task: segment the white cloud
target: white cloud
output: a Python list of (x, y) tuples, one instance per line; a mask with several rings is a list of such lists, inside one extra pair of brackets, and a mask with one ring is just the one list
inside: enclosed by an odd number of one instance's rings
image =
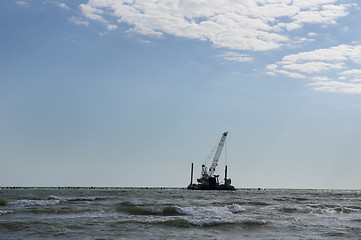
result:
[(116, 29), (117, 27), (117, 25), (110, 24), (109, 23), (106, 27), (108, 31), (111, 31)]
[(64, 3), (61, 3), (57, 2), (56, 3), (60, 8), (67, 9), (68, 11), (69, 7)]
[(15, 2), (18, 6), (25, 7), (29, 7), (30, 5), (28, 2), (24, 1), (15, 1)]
[(287, 47), (291, 49), (298, 48), (303, 45), (305, 44), (303, 43), (310, 42), (314, 42), (315, 40), (315, 39), (304, 37), (294, 37), (293, 39), (289, 41), (290, 42), (286, 44)]
[(347, 60), (347, 57), (351, 57), (349, 56), (351, 55), (346, 53), (351, 51), (356, 48), (348, 45), (339, 45), (339, 46), (326, 49), (320, 49), (313, 51), (307, 52), (303, 52), (296, 54), (294, 54), (283, 57), (282, 62), (283, 64), (310, 61), (342, 61)]
[(243, 54), (235, 52), (225, 52), (224, 54), (217, 56), (225, 59), (225, 60), (241, 62), (250, 62), (254, 60), (253, 58), (246, 54)]
[(360, 94), (361, 92), (361, 83), (348, 83), (337, 81), (322, 81), (324, 82), (317, 81), (319, 82), (314, 82), (308, 85), (314, 87), (314, 89), (319, 91), (336, 92), (354, 94)]
[(73, 17), (71, 17), (68, 19), (69, 21), (70, 22), (77, 25), (81, 25), (88, 26), (89, 24), (89, 22), (77, 17), (71, 16)]
[(88, 4), (80, 4), (79, 6), (83, 15), (91, 20), (97, 21), (102, 23), (106, 23), (106, 21), (101, 15), (103, 12), (103, 10), (95, 8)]
[[(338, 46), (306, 52), (284, 56), (281, 61), (274, 64), (267, 65), (266, 68), (269, 72), (267, 74), (273, 73), (274, 75), (279, 74), (285, 74), (291, 77), (297, 77), (297, 73), (302, 75), (297, 78), (307, 78), (313, 82), (308, 85), (316, 90), (323, 91), (350, 93), (361, 93), (361, 87), (359, 80), (361, 77), (361, 69), (357, 68), (347, 69), (349, 66), (353, 66), (356, 64), (361, 64), (360, 58), (361, 50), (361, 45), (349, 45), (343, 44)], [(321, 73), (323, 75), (317, 75)]]
[(289, 39), (287, 31), (302, 28), (304, 23), (319, 24), (334, 24), (338, 18), (345, 16), (350, 5), (338, 4), (336, 0), (320, 0), (316, 1), (310, 0), (226, 0), (222, 1), (178, 0), (159, 1), (139, 0), (121, 0), (117, 1), (109, 0), (89, 0), (87, 4), (83, 4), (79, 6), (83, 16), (91, 20), (103, 23), (108, 30), (115, 28), (113, 22), (125, 23), (129, 25), (128, 32), (133, 32), (144, 35), (159, 37), (168, 34), (180, 37), (210, 41), (217, 47), (227, 48), (235, 50), (262, 51), (281, 48), (293, 41), (303, 42), (309, 39), (303, 38)]
[(320, 6), (321, 6), (325, 4), (331, 4), (336, 2), (338, 0), (316, 0), (318, 1), (310, 0), (293, 0), (294, 5), (302, 9), (307, 9), (316, 10), (320, 8)]
[(350, 69), (352, 70), (347, 70), (340, 73), (338, 74), (343, 75), (357, 75), (361, 76), (361, 69)]
[(277, 74), (274, 72), (266, 72), (266, 74), (274, 76)]
[[(80, 4), (79, 7), (84, 17), (101, 23), (105, 25), (107, 30), (110, 31), (115, 30), (117, 27), (118, 26), (114, 24), (110, 24), (107, 19), (106, 21), (103, 17), (102, 14), (104, 14), (104, 11), (100, 9), (96, 8), (89, 4)], [(103, 1), (98, 1), (101, 2)]]
[[(253, 61), (252, 56), (237, 51), (265, 51), (287, 47), (292, 48), (315, 40), (311, 38), (319, 35), (315, 31), (302, 36), (302, 31), (293, 31), (311, 24), (326, 28), (331, 24), (336, 24), (339, 19), (349, 14), (349, 8), (358, 6), (354, 4), (343, 4), (336, 0), (225, 0), (221, 1), (209, 0), (174, 0), (160, 1), (138, 0), (88, 0), (87, 3), (79, 5), (80, 12), (85, 19), (103, 24), (108, 31), (116, 29), (118, 24), (124, 24), (128, 27), (127, 32), (156, 37), (168, 35), (211, 42), (215, 47), (225, 48), (230, 51), (218, 56), (231, 61)], [(272, 75), (280, 74), (293, 78), (300, 78), (310, 82), (309, 85), (316, 90), (350, 93), (361, 93), (359, 82), (361, 75), (348, 72), (352, 70), (355, 64), (361, 64), (361, 46), (358, 42), (352, 45), (342, 44), (334, 47), (326, 48), (284, 56), (279, 62), (267, 65), (267, 74)]]
[(286, 64), (282, 67), (289, 70), (294, 70), (305, 73), (316, 73), (329, 70), (333, 68), (334, 69), (339, 69), (343, 67), (343, 64), (341, 63), (336, 63), (318, 62), (306, 62), (302, 63), (298, 63)]
[(273, 71), (273, 73), (277, 74), (275, 73), (286, 75), (292, 78), (303, 78), (301, 79), (307, 78), (303, 75), (295, 72), (292, 72), (284, 70), (279, 70), (277, 69)]
[(98, 34), (101, 36), (109, 35), (108, 34), (108, 32), (99, 32)]
[(337, 78), (340, 80), (349, 80), (351, 82), (355, 83), (361, 82), (361, 69), (351, 69), (339, 73), (340, 77)]
[(307, 36), (311, 37), (314, 37), (320, 35), (317, 33), (311, 32), (307, 34), (309, 35)]
[(328, 81), (331, 79), (329, 77), (325, 76), (314, 76), (316, 77), (311, 77), (310, 79), (316, 82), (321, 82), (319, 81), (325, 82), (323, 81)]
[(53, 4), (61, 8), (66, 10), (70, 10), (69, 6), (68, 6), (64, 3), (52, 0), (43, 0), (43, 3), (46, 4)]
[(276, 64), (270, 64), (265, 67), (269, 70), (274, 70), (278, 68), (278, 65)]

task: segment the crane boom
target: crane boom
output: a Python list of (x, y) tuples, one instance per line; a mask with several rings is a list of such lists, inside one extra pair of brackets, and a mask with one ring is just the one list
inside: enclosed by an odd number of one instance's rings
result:
[(220, 157), (221, 155), (222, 150), (224, 146), (226, 138), (228, 134), (228, 132), (224, 132), (220, 141), (218, 144), (218, 146), (213, 159), (211, 167), (209, 168), (208, 175), (210, 177), (212, 177), (214, 173)]

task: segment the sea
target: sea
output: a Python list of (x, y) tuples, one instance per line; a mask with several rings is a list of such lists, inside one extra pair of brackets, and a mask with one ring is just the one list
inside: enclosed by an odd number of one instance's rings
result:
[(208, 239), (352, 239), (361, 239), (361, 191), (349, 190), (308, 190), (286, 189), (238, 189), (234, 191), (198, 191), (179, 188), (79, 188), (67, 187), (65, 188), (0, 188), (0, 239)]

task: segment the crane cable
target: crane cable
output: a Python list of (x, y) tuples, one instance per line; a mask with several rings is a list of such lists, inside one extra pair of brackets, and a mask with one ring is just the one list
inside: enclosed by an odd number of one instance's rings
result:
[(210, 153), (207, 157), (204, 163), (204, 165), (207, 165), (209, 163), (210, 159), (212, 159), (215, 154), (215, 153), (220, 141), (221, 141), (222, 137), (220, 138), (218, 139), (220, 140), (218, 140), (213, 148)]

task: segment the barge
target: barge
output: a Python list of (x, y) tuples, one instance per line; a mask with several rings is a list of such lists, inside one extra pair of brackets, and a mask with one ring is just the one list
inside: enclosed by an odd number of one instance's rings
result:
[(225, 143), (228, 132), (224, 132), (219, 142), (216, 150), (214, 154), (212, 164), (208, 169), (204, 163), (202, 166), (202, 172), (201, 177), (197, 179), (197, 183), (193, 183), (193, 162), (191, 165), (191, 181), (187, 188), (187, 189), (192, 190), (236, 190), (236, 188), (231, 185), (231, 179), (227, 177), (227, 165), (225, 165), (225, 172), (224, 183), (219, 183), (219, 175), (214, 174)]

